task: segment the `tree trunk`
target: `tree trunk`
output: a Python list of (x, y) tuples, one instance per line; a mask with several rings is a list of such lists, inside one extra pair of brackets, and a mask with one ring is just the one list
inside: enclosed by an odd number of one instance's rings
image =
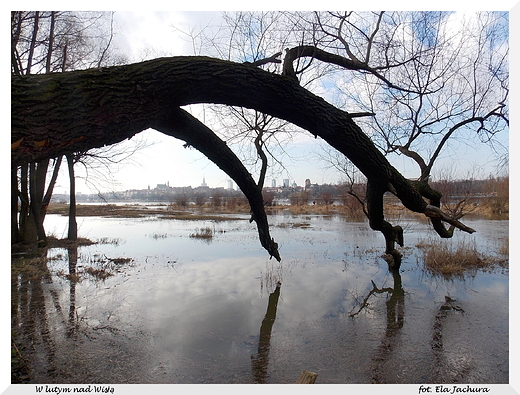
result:
[(248, 65), (201, 57), (176, 57), (159, 59), (125, 66), (64, 73), (12, 77), (12, 140), (15, 149), (11, 152), (13, 163), (22, 163), (44, 157), (55, 157), (62, 153), (85, 150), (121, 141), (149, 127), (153, 120), (174, 107), (197, 103), (214, 103), (248, 107), (289, 121), (324, 139), (342, 152), (369, 178), (384, 175), (384, 179), (400, 177), (393, 168), (346, 112), (336, 108), (285, 77), (272, 74)]
[(38, 244), (42, 246), (46, 246), (47, 240), (43, 224), (43, 220), (44, 216), (43, 212), (44, 208), (42, 203), (43, 199), (43, 193), (45, 185), (45, 176), (49, 160), (45, 158), (42, 162), (30, 164), (29, 181), (30, 210), (29, 217), (29, 225), (34, 227)]
[[(130, 65), (55, 74), (12, 76), (12, 163), (19, 164), (116, 143), (150, 127), (165, 127), (174, 137), (199, 139), (200, 128), (181, 130), (169, 126), (178, 115), (171, 116), (172, 109), (195, 103), (211, 103), (247, 107), (286, 120), (322, 138), (349, 158), (357, 168), (382, 191), (392, 191), (409, 210), (430, 215), (428, 205), (416, 188), (393, 167), (353, 120), (350, 114), (331, 105), (321, 98), (304, 89), (288, 77), (273, 74), (249, 65), (202, 57), (176, 57), (158, 59)], [(225, 158), (214, 154), (210, 159), (226, 171), (236, 171), (232, 166), (226, 165)], [(252, 196), (252, 211), (262, 201)], [(235, 176), (247, 183), (246, 176), (238, 172)], [(225, 145), (217, 136), (220, 146)]]
[[(12, 242), (15, 243), (21, 242), (29, 244), (39, 242), (46, 245), (46, 237), (43, 225), (48, 205), (52, 196), (52, 192), (58, 175), (61, 161), (61, 157), (55, 161), (53, 173), (46, 192), (45, 193), (46, 175), (49, 163), (48, 158), (39, 163), (22, 164), (20, 171), (20, 191), (18, 188), (18, 166), (12, 166), (11, 199), (11, 226)], [(20, 201), (20, 206), (18, 212), (18, 204)]]
[[(56, 159), (54, 166), (53, 173), (49, 182), (49, 184), (46, 191), (42, 201), (43, 207), (45, 208), (48, 206), (52, 197), (53, 190), (58, 176), (60, 167), (61, 167), (62, 158), (61, 156)], [(44, 214), (46, 213), (46, 209), (45, 209), (43, 213)]]
[(37, 38), (39, 27), (39, 11), (36, 11), (34, 15), (34, 23), (31, 42), (30, 44), (28, 57), (26, 70), (26, 74), (30, 74), (31, 69), (32, 65), (32, 61), (35, 49), (37, 42)]

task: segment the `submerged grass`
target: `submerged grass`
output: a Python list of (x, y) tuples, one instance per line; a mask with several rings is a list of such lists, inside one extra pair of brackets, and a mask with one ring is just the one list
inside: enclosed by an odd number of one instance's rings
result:
[(82, 238), (78, 237), (77, 240), (71, 240), (64, 238), (65, 239), (60, 239), (54, 236), (47, 237), (48, 247), (51, 248), (67, 248), (71, 247), (84, 246), (96, 244), (96, 242), (86, 238)]
[(122, 242), (123, 241), (119, 238), (112, 238), (104, 237), (96, 240), (96, 243), (99, 244), (104, 244), (117, 246), (121, 244)]
[(86, 274), (92, 277), (96, 280), (104, 280), (111, 276), (115, 275), (107, 269), (103, 268), (86, 267), (81, 271), (74, 273), (67, 273), (62, 270), (56, 272), (56, 276), (64, 278), (68, 280), (72, 283), (77, 283), (81, 282), (85, 274)]
[(19, 277), (21, 281), (38, 281), (45, 277), (49, 277), (50, 273), (47, 266), (47, 258), (44, 256), (32, 256), (28, 257), (22, 256), (16, 259), (11, 259), (11, 269), (12, 281), (17, 282)]
[(214, 234), (213, 229), (212, 229), (208, 227), (204, 227), (206, 228), (201, 228), (196, 230), (195, 233), (191, 233), (190, 236), (192, 238), (196, 238), (210, 240), (213, 238)]
[(101, 268), (97, 269), (92, 267), (88, 267), (84, 269), (85, 273), (86, 273), (97, 279), (101, 280), (105, 280), (107, 278), (114, 275), (106, 269)]
[(149, 237), (156, 240), (161, 239), (165, 239), (169, 237), (168, 233), (157, 233), (155, 232), (149, 235)]
[(297, 223), (281, 223), (277, 225), (276, 226), (276, 227), (283, 228), (301, 228), (305, 229), (307, 228), (311, 228), (311, 224), (307, 222), (301, 222)]

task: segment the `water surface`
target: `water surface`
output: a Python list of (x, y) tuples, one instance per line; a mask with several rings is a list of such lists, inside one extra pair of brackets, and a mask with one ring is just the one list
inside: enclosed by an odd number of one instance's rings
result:
[[(350, 222), (339, 216), (307, 215), (294, 216), (286, 211), (270, 217), (273, 238), (279, 243), (282, 262), (270, 260), (258, 241), (255, 227), (243, 215), (227, 221), (191, 221), (169, 220), (156, 217), (133, 219), (86, 217), (78, 219), (80, 236), (112, 242), (70, 249), (49, 249), (48, 275), (34, 279), (22, 274), (13, 280), (13, 327), (24, 341), (26, 357), (31, 361), (27, 382), (42, 383), (294, 383), (303, 369), (318, 373), (317, 383), (508, 383), (508, 270), (475, 271), (462, 279), (444, 279), (424, 271), (422, 252), (415, 245), (436, 238), (426, 223), (402, 219), (406, 246), (400, 275), (392, 275), (381, 257), (384, 241), (380, 233), (371, 231), (365, 222)], [(501, 247), (508, 238), (508, 221), (467, 220), (467, 224), (478, 231), (473, 235), (458, 234), (447, 243), (471, 242), (487, 254), (500, 255)], [(46, 230), (62, 238), (66, 235), (67, 218), (48, 214)], [(211, 228), (212, 239), (189, 237), (203, 228)], [(95, 270), (113, 273), (105, 279), (94, 276)]]

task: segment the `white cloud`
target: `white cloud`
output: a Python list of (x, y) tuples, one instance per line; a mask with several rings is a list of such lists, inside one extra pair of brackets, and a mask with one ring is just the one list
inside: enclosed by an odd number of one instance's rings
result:
[(186, 23), (184, 14), (176, 12), (144, 11), (116, 11), (114, 18), (116, 23), (116, 35), (115, 46), (128, 56), (133, 61), (140, 61), (146, 58), (161, 56), (188, 55), (190, 51), (190, 44), (180, 38), (181, 34), (178, 29), (185, 27)]

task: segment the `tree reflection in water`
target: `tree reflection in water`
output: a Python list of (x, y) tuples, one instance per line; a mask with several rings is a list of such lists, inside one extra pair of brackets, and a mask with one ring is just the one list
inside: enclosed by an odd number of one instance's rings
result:
[[(216, 293), (225, 295), (220, 283), (229, 277), (219, 262), (189, 265), (173, 272), (169, 266), (156, 264), (149, 273), (144, 273), (144, 264), (108, 281), (94, 274), (102, 269), (111, 272), (122, 267), (68, 247), (50, 255), (48, 263), (45, 256), (17, 258), (13, 253), (12, 317), (13, 353), (27, 360), (27, 374), (21, 368), (12, 382), (84, 383), (89, 382), (126, 383), (191, 383), (195, 382), (288, 383), (297, 379), (285, 366), (317, 366), (322, 383), (369, 383), (466, 382), (470, 383), (507, 382), (508, 367), (507, 360), (507, 282), (503, 274), (478, 274), (469, 285), (458, 279), (448, 283), (440, 277), (430, 284), (430, 274), (412, 268), (400, 274), (380, 270), (379, 265), (366, 267), (367, 258), (363, 255), (345, 271), (339, 254), (322, 265), (305, 265), (316, 257), (304, 258), (301, 265), (291, 262), (291, 284), (302, 284), (284, 289), (286, 314), (276, 311), (282, 286), (274, 284), (282, 273), (269, 277), (269, 298), (266, 312), (265, 297), (258, 299), (250, 284), (256, 286), (256, 274), (264, 268), (264, 260), (254, 261), (254, 268), (237, 274), (250, 279), (238, 291), (232, 286), (230, 314), (233, 318), (205, 317), (206, 326), (189, 331), (196, 318), (183, 317), (184, 312), (200, 307)], [(222, 275), (203, 288), (190, 292), (192, 275), (199, 276), (209, 267)], [(195, 304), (183, 305), (188, 298), (173, 299), (170, 295), (202, 295)], [(153, 286), (154, 290), (141, 304), (140, 292), (132, 293), (136, 286), (145, 291)], [(312, 284), (315, 277), (319, 282), (320, 298), (316, 298)], [(307, 252), (298, 243), (290, 246), (300, 254)], [(167, 310), (171, 299), (180, 301), (175, 309)], [(117, 254), (117, 249), (107, 248), (107, 255)], [(197, 354), (189, 354), (192, 346), (197, 345)], [(207, 347), (200, 339), (216, 342)], [(308, 305), (312, 307), (313, 316), (306, 315)], [(272, 333), (276, 318), (279, 333)], [(359, 300), (358, 286), (365, 288)], [(250, 327), (251, 316), (257, 323)], [(213, 306), (200, 312), (214, 311)], [(126, 295), (125, 305), (119, 306)]]
[(390, 296), (386, 302), (386, 327), (384, 336), (372, 359), (373, 363), (372, 368), (372, 383), (385, 383), (384, 374), (385, 370), (383, 366), (388, 359), (393, 350), (395, 343), (395, 337), (403, 326), (404, 322), (404, 311), (405, 293), (402, 284), (401, 276), (397, 270), (391, 271), (393, 279), (393, 287), (378, 288), (376, 284), (372, 280), (372, 288), (362, 302), (357, 311), (349, 314), (350, 318), (358, 315), (363, 309), (369, 305), (369, 300), (372, 295), (385, 293)]
[(275, 290), (270, 294), (266, 313), (261, 325), (258, 346), (258, 350), (256, 354), (251, 356), (252, 369), (253, 379), (255, 383), (268, 383), (268, 373), (269, 355), (271, 334), (273, 325), (276, 318), (277, 307), (280, 291), (281, 283), (277, 282)]
[[(66, 276), (69, 281), (69, 309), (68, 314), (64, 311), (60, 303), (59, 291), (46, 285), (52, 284), (53, 280), (47, 265), (47, 249), (40, 251), (37, 257), (30, 257), (25, 256), (13, 262), (12, 278), (11, 291), (11, 316), (13, 332), (13, 346), (20, 354), (20, 358), (27, 366), (12, 371), (12, 383), (26, 382), (35, 372), (29, 371), (36, 366), (53, 380), (56, 376), (62, 374), (57, 369), (57, 331), (53, 324), (49, 323), (49, 318), (53, 314), (66, 330), (65, 332), (68, 337), (73, 337), (77, 334), (78, 324), (76, 316), (76, 288), (77, 280), (76, 269), (78, 258), (77, 246), (68, 246), (69, 272)], [(56, 313), (52, 314), (46, 302), (47, 298), (47, 291)], [(38, 364), (30, 363), (31, 360), (37, 360)], [(18, 346), (23, 347), (20, 351)]]
[(464, 311), (460, 306), (455, 304), (456, 300), (448, 296), (445, 296), (445, 301), (439, 308), (434, 320), (431, 347), (434, 358), (433, 372), (439, 383), (453, 383), (470, 381), (468, 378), (476, 368), (472, 365), (471, 358), (466, 353), (454, 350), (445, 350), (443, 338), (443, 328), (450, 315), (460, 313), (464, 313)]
[(379, 291), (373, 282), (374, 289), (379, 293), (387, 292), (391, 297), (386, 302), (386, 327), (385, 334), (373, 358), (374, 363), (373, 368), (372, 383), (384, 383), (385, 381), (383, 376), (384, 370), (382, 366), (388, 358), (392, 351), (396, 342), (394, 337), (398, 334), (404, 323), (404, 308), (405, 294), (403, 289), (401, 276), (396, 269), (392, 273), (394, 284), (394, 288), (384, 288)]
[[(30, 374), (29, 370), (32, 365), (28, 362), (31, 358), (29, 354), (37, 347), (43, 349), (42, 355), (46, 357), (40, 359), (40, 365), (45, 364), (51, 378), (55, 370), (56, 345), (47, 319), (48, 315), (44, 292), (44, 284), (53, 282), (46, 263), (46, 248), (37, 256), (23, 256), (12, 263), (16, 270), (12, 270), (11, 297), (12, 343), (18, 350), (17, 343), (21, 346), (21, 358), (28, 364), (23, 372), (12, 370), (12, 383), (25, 382)], [(59, 313), (61, 309), (58, 298), (51, 293), (54, 305)]]
[(75, 313), (76, 305), (76, 282), (75, 280), (77, 277), (76, 269), (78, 260), (78, 246), (71, 246), (67, 248), (68, 252), (69, 264), (69, 300), (68, 331), (68, 335), (72, 337), (77, 334), (78, 328), (78, 323), (76, 319), (76, 311)]
[[(393, 287), (378, 288), (372, 280), (372, 288), (361, 303), (357, 311), (351, 313), (349, 317), (354, 317), (369, 305), (369, 299), (375, 294), (387, 294), (388, 298), (386, 302), (386, 326), (384, 335), (372, 358), (371, 370), (372, 374), (371, 379), (373, 383), (384, 383), (397, 382), (399, 375), (399, 366), (397, 362), (393, 362), (392, 354), (397, 352), (396, 348), (399, 343), (396, 339), (404, 325), (405, 295), (400, 274), (396, 271), (392, 271)], [(443, 341), (443, 328), (450, 315), (456, 313), (464, 313), (463, 309), (449, 296), (445, 296), (445, 301), (439, 308), (433, 320), (431, 343), (431, 348), (433, 356), (431, 369), (428, 373), (430, 380), (440, 383), (447, 383), (472, 381), (470, 377), (474, 368), (471, 364), (468, 357), (455, 350), (446, 350)]]

